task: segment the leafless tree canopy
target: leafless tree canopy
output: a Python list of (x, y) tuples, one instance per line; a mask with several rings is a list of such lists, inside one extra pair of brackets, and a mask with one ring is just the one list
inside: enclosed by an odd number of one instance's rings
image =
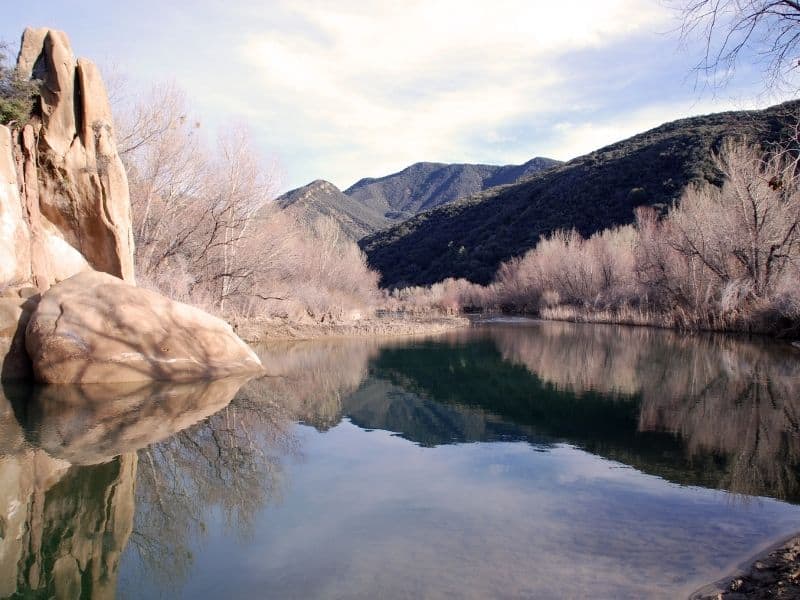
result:
[(740, 142), (726, 141), (713, 159), (725, 179), (721, 189), (708, 184), (687, 188), (681, 200), (662, 217), (652, 208), (639, 208), (636, 225), (602, 231), (585, 240), (577, 231), (556, 231), (524, 255), (502, 264), (491, 286), (478, 286), (463, 280), (448, 280), (427, 288), (407, 288), (393, 293), (392, 301), (421, 310), (457, 310), (467, 307), (501, 308), (535, 312), (555, 318), (577, 318), (655, 324), (683, 328), (760, 330), (788, 335), (800, 331), (800, 192), (792, 155), (778, 152), (765, 156), (759, 148)]
[(705, 44), (705, 54), (696, 68), (712, 79), (712, 83), (726, 83), (734, 71), (738, 61), (745, 51), (752, 51), (762, 63), (767, 86), (785, 83), (789, 74), (798, 68), (800, 37), (800, 2), (793, 0), (690, 0), (677, 3), (682, 17), (682, 34), (685, 40), (700, 36)]
[(174, 298), (231, 316), (284, 316), (296, 319), (344, 317), (370, 309), (377, 295), (377, 275), (367, 267), (365, 257), (356, 244), (342, 235), (336, 223), (325, 219), (305, 226), (270, 202), (277, 190), (276, 169), (261, 159), (245, 127), (227, 127), (212, 145), (207, 142), (199, 122), (191, 117), (184, 94), (173, 85), (159, 85), (142, 97), (115, 105), (120, 152), (127, 169), (130, 184), (136, 246), (137, 276), (140, 281)]

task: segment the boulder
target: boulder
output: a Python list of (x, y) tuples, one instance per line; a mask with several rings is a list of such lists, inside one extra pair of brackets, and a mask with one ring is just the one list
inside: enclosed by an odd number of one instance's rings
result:
[(105, 273), (83, 272), (55, 285), (44, 293), (27, 326), (25, 341), (36, 379), (43, 383), (68, 383), (125, 382), (159, 380), (190, 381), (261, 372), (263, 368), (256, 354), (236, 335), (227, 323), (197, 308), (170, 300), (152, 291), (136, 287)]
[(27, 292), (31, 288), (24, 288), (13, 295), (0, 297), (0, 380), (5, 382), (30, 379), (32, 375), (31, 366), (25, 348), (25, 330), (31, 313), (38, 303), (39, 295), (26, 297)]

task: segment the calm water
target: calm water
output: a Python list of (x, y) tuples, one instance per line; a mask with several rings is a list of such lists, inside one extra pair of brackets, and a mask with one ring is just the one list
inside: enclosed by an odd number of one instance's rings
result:
[(789, 347), (717, 337), (684, 337), (665, 331), (555, 323), (498, 323), (427, 340), (381, 342), (357, 340), (277, 344), (260, 349), (271, 376), (248, 382), (229, 380), (200, 385), (35, 388), (6, 385), (0, 401), (0, 597), (268, 598), (676, 598), (724, 575), (754, 553), (800, 529), (800, 352)]

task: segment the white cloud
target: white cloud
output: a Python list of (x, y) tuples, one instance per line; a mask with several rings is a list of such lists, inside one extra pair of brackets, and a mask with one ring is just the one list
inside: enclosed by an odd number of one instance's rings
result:
[(557, 3), (503, 0), (477, 6), (450, 0), (423, 1), (403, 3), (389, 2), (312, 2), (282, 4), (303, 27), (266, 29), (249, 34), (239, 49), (239, 58), (246, 63), (254, 97), (262, 97), (261, 106), (248, 106), (251, 117), (277, 140), (292, 140), (290, 154), (299, 155), (307, 148), (308, 168), (319, 169), (313, 174), (346, 186), (358, 177), (385, 173), (417, 160), (470, 160), (464, 140), (480, 138), (497, 143), (501, 127), (536, 112), (552, 112), (557, 91), (570, 83), (570, 74), (557, 71), (554, 60), (569, 52), (604, 47), (636, 34), (661, 28), (670, 16), (658, 3), (644, 0), (568, 1)]

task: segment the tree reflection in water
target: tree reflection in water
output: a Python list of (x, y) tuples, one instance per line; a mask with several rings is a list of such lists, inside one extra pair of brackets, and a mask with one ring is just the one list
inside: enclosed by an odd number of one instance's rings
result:
[(686, 336), (652, 329), (536, 322), (525, 326), (490, 325), (433, 338), (386, 341), (344, 340), (275, 344), (259, 349), (271, 375), (248, 382), (226, 380), (201, 384), (67, 388), (6, 388), (0, 412), (0, 595), (56, 595), (75, 591), (94, 597), (113, 596), (122, 552), (127, 548), (132, 559), (126, 577), (158, 578), (163, 586), (179, 589), (193, 567), (193, 551), (209, 533), (210, 521), (248, 539), (265, 507), (280, 501), (286, 484), (286, 461), (303, 455), (295, 424), (298, 420), (325, 432), (345, 417), (364, 429), (386, 429), (424, 446), (483, 441), (525, 441), (545, 451), (562, 441), (675, 482), (729, 490), (736, 493), (800, 501), (798, 470), (800, 463), (800, 372), (797, 352), (777, 344), (715, 336)]
[(699, 459), (704, 455), (722, 455), (726, 462), (725, 472), (715, 486), (740, 494), (764, 495), (797, 501), (800, 497), (800, 354), (787, 346), (768, 340), (745, 340), (719, 335), (687, 335), (654, 329), (607, 326), (589, 326), (566, 323), (548, 323), (535, 327), (536, 335), (521, 336), (510, 330), (499, 329), (493, 336), (504, 358), (523, 365), (542, 380), (559, 389), (581, 395), (588, 391), (640, 399), (638, 430), (668, 432), (679, 436), (689, 457)]
[(131, 537), (131, 547), (137, 553), (139, 568), (150, 577), (158, 576), (163, 583), (179, 586), (192, 564), (191, 547), (206, 535), (209, 516), (213, 512), (220, 514), (224, 527), (247, 539), (252, 533), (255, 515), (269, 503), (279, 501), (284, 478), (282, 462), (286, 456), (298, 455), (298, 445), (285, 409), (265, 399), (264, 381), (245, 384), (231, 404), (203, 421), (139, 452), (140, 465), (136, 489), (137, 512)]

